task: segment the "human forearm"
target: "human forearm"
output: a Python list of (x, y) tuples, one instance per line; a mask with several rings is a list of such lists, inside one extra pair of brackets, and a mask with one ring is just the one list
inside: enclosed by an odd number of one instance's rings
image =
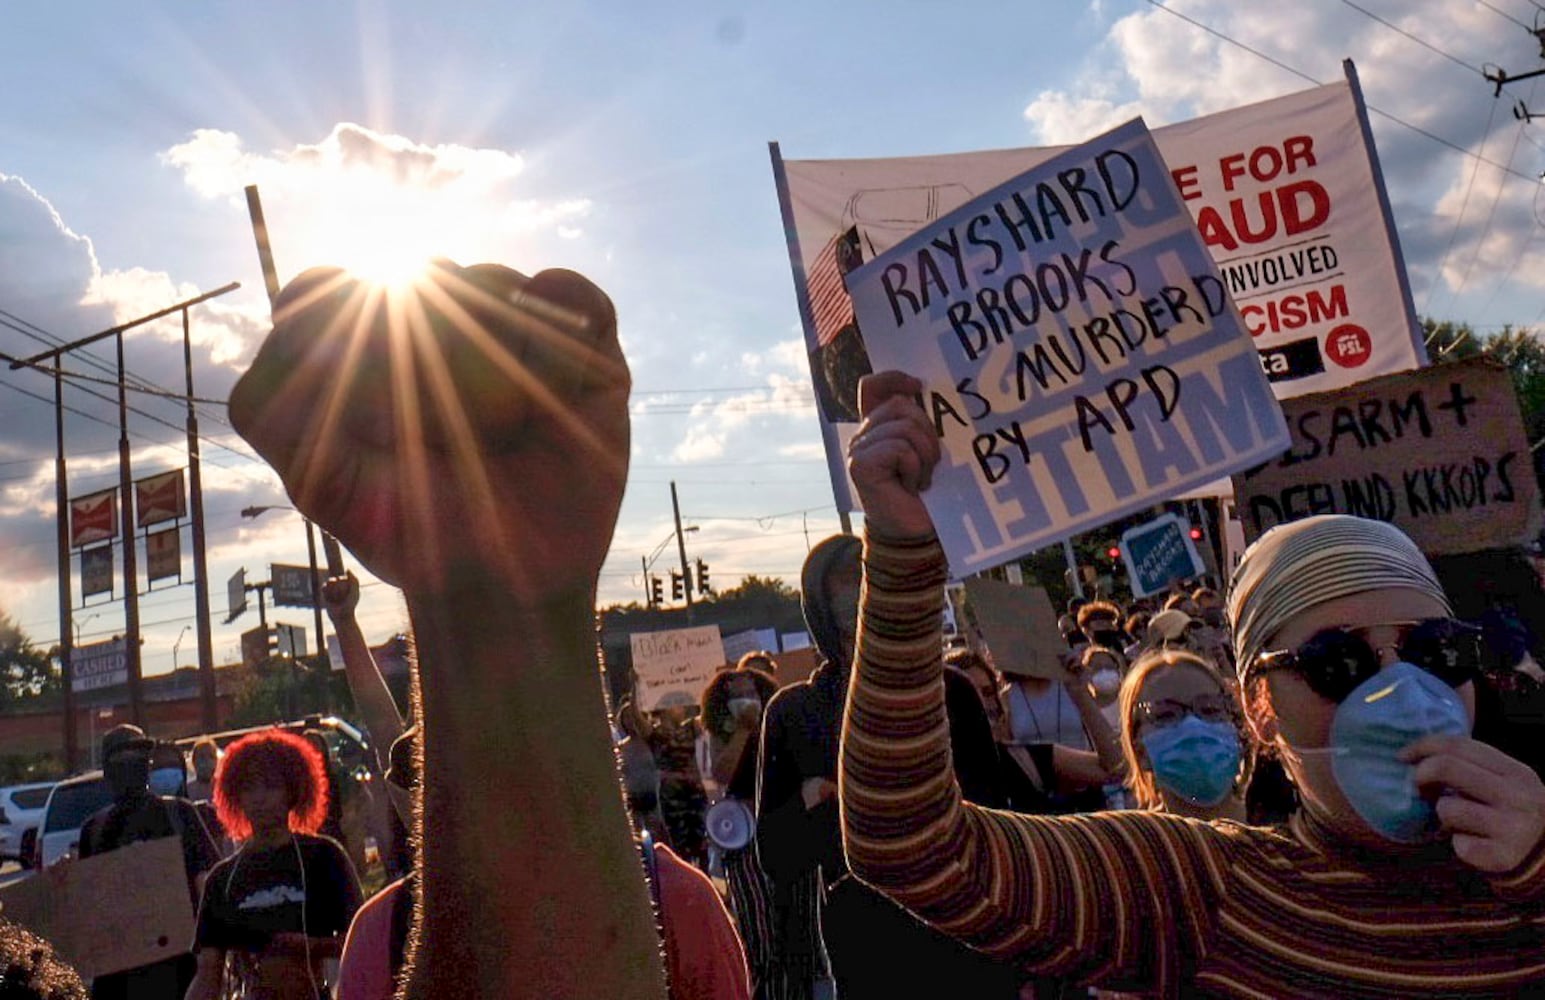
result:
[(956, 855), (966, 821), (960, 791), (951, 771), (940, 640), (945, 565), (936, 540), (896, 544), (869, 534), (865, 547), (865, 580), (855, 672), (850, 689), (842, 745), (841, 790), (844, 842), (853, 871), (911, 906), (932, 903), (914, 896), (914, 888), (940, 874)]
[(1096, 780), (1101, 782), (1117, 778), (1124, 769), (1124, 758), (1118, 736), (1107, 720), (1081, 680), (1068, 686), (1070, 696), (1080, 716), (1081, 721), (1093, 747), (1101, 773)]
[(342, 651), (346, 677), (356, 705), (367, 731), (382, 773), (387, 770), (389, 747), (403, 733), (404, 721), (396, 703), (376, 663), (354, 614), (349, 612), (330, 616)]
[(422, 850), (421, 942), (406, 996), (591, 997), (660, 1000), (665, 989), (648, 895), (620, 794), (596, 662), (591, 595), (578, 593), (537, 607), (515, 607), (508, 590), (474, 585), (453, 593), (408, 596), (418, 641), (424, 729), (422, 813), (436, 818)]

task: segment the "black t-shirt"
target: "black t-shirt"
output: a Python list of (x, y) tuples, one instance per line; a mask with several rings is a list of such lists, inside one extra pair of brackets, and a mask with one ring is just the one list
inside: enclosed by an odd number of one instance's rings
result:
[(361, 901), (361, 890), (352, 864), (340, 845), (328, 838), (296, 834), (291, 842), (263, 850), (244, 849), (215, 867), (207, 880), (198, 917), (195, 948), (261, 951), (274, 933), (300, 932), (314, 938), (345, 934)]

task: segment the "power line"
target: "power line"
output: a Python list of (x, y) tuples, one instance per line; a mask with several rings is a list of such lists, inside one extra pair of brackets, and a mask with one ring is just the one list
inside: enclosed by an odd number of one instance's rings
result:
[[(1151, 6), (1170, 14), (1217, 38), (1245, 51), (1314, 85), (1324, 85), (1324, 82), (1266, 53), (1165, 5), (1161, 0), (1146, 0)], [(1514, 176), (1534, 182), (1536, 178), (1479, 155), (1453, 142), (1371, 104), (1364, 103), (1367, 109), (1392, 122), (1468, 157), (1474, 158)]]
[(1419, 37), (1359, 5), (1351, 0), (1342, 0), (1343, 4), (1361, 13), (1382, 25), (1463, 68), (1480, 74), (1484, 77), (1485, 72), (1483, 68), (1472, 65), (1452, 55)]
[[(1441, 258), (1437, 266), (1434, 278), (1427, 290), (1421, 311), (1426, 314), (1442, 276), (1443, 271), (1460, 230), (1480, 167), (1481, 162), (1478, 157), (1472, 164), (1472, 168), (1458, 214)], [(1484, 153), (1499, 102), (1492, 101), (1481, 145), (1481, 152)]]
[[(1475, 242), (1475, 250), (1458, 287), (1453, 291), (1456, 298), (1462, 293), (1477, 262), (1496, 214), (1496, 210), (1506, 183), (1506, 178), (1500, 178), (1487, 218), (1480, 235)], [(1528, 127), (1528, 122), (1520, 122), (1508, 158), (1510, 163), (1516, 154), (1524, 129)], [(1531, 96), (1535, 91), (1531, 86)]]
[(1481, 6), (1493, 12), (1519, 26), (1533, 33), (1533, 26), (1514, 17), (1507, 12), (1493, 5), (1485, 0), (1474, 0)]

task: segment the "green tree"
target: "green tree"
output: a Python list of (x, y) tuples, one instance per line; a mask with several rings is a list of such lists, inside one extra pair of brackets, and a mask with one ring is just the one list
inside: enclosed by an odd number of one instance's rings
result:
[(0, 612), (0, 703), (13, 703), (26, 699), (58, 694), (62, 691), (61, 677), (55, 665), (56, 650), (45, 650), (37, 646), (19, 625), (7, 614)]
[(1528, 437), (1531, 442), (1539, 442), (1545, 435), (1545, 345), (1531, 328), (1506, 325), (1491, 335), (1478, 334), (1469, 324), (1423, 319), (1423, 326), (1429, 356), (1435, 365), (1480, 356), (1493, 358), (1507, 367), (1512, 375)]

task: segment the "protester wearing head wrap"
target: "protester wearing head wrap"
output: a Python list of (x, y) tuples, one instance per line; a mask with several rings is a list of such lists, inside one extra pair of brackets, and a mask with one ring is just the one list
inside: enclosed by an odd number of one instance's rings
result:
[[(1286, 827), (1270, 829), (1142, 811), (1107, 812), (1075, 817), (1024, 816), (977, 808), (963, 801), (951, 776), (940, 686), (940, 615), (948, 567), (921, 496), (940, 457), (933, 425), (914, 400), (917, 380), (892, 371), (867, 380), (862, 393), (866, 421), (850, 448), (848, 468), (866, 515), (864, 605), (843, 743), (841, 799), (846, 854), (855, 874), (932, 923), (1033, 975), (1065, 975), (1099, 988), (1161, 996), (1405, 998), (1416, 996), (1517, 996), (1545, 983), (1545, 783), (1526, 766), (1460, 734), (1428, 738), (1401, 751), (1421, 788), (1448, 790), (1438, 806), (1451, 838), (1407, 847), (1381, 840), (1358, 816), (1321, 809), (1338, 779), (1324, 762), (1289, 767), (1304, 793), (1304, 807)], [(1331, 518), (1295, 526), (1258, 543), (1239, 570), (1233, 604), (1240, 664), (1252, 665), (1264, 649), (1283, 653), (1259, 673), (1250, 721), (1256, 733), (1302, 751), (1334, 753), (1336, 699), (1313, 689), (1332, 661), (1310, 659), (1310, 642), (1332, 628), (1363, 643), (1364, 656), (1345, 681), (1387, 681), (1383, 701), (1405, 700), (1451, 680), (1405, 658), (1412, 624), (1447, 612), (1424, 560), (1391, 528)]]

